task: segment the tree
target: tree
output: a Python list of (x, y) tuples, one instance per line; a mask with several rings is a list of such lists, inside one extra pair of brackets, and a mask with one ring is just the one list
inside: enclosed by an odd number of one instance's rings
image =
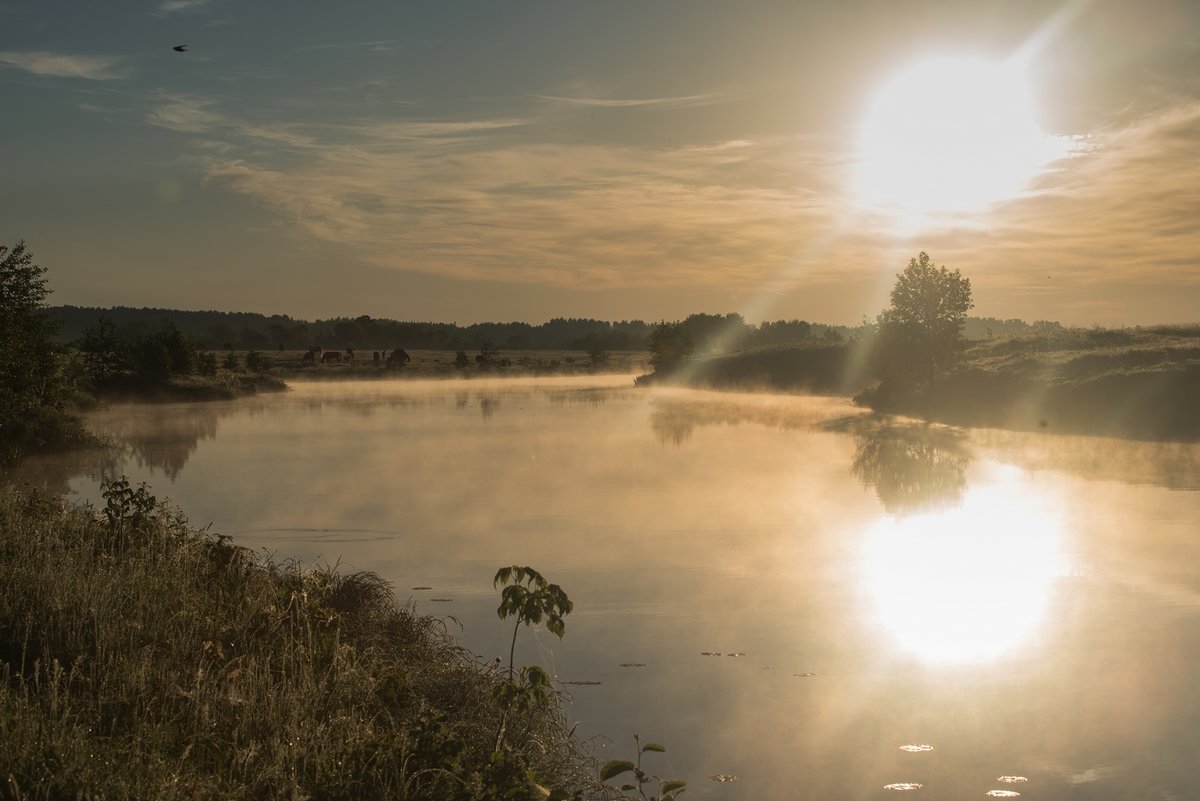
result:
[(691, 336), (684, 323), (678, 322), (669, 323), (661, 322), (651, 333), (648, 346), (651, 356), (650, 362), (656, 373), (669, 374), (677, 369), (690, 358), (694, 350), (694, 344)]
[(875, 353), (875, 364), (884, 383), (891, 389), (913, 389), (928, 385), (939, 375), (953, 367), (961, 357), (964, 344), (962, 333), (967, 311), (973, 307), (970, 280), (962, 277), (959, 271), (935, 266), (926, 252), (920, 252), (898, 276), (890, 295), (890, 307), (882, 312), (878, 319), (879, 333)]
[(126, 374), (129, 369), (129, 357), (127, 344), (120, 339), (116, 326), (109, 318), (101, 317), (94, 324), (85, 329), (82, 336), (75, 344), (93, 385), (97, 387), (106, 387), (118, 377)]
[(60, 348), (51, 340), (59, 328), (58, 322), (45, 314), (45, 300), (50, 293), (44, 277), (45, 269), (35, 264), (23, 241), (18, 241), (11, 249), (0, 244), (0, 463), (13, 463), (32, 450), (60, 444), (83, 435), (78, 420), (64, 410), (65, 397), (60, 368)]

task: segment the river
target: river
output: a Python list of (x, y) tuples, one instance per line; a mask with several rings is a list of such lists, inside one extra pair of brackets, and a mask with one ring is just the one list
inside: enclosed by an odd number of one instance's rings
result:
[(492, 576), (502, 564), (532, 565), (564, 588), (575, 604), (562, 641), (543, 629), (519, 634), (517, 661), (544, 666), (573, 697), (565, 714), (603, 759), (633, 757), (633, 733), (666, 745), (666, 755), (647, 755), (650, 772), (690, 782), (686, 797), (710, 799), (968, 799), (1016, 793), (1033, 799), (1200, 799), (1195, 749), (1200, 727), (1200, 446), (950, 428), (867, 414), (841, 399), (634, 388), (628, 375), (596, 378), (298, 384), (288, 393), (225, 403), (113, 407), (91, 414), (89, 424), (120, 446), (120, 456), (80, 475), (63, 474), (61, 487), (76, 501), (100, 503), (100, 472), (123, 473), (184, 509), (191, 521), (276, 556), (379, 572), (422, 612), (438, 616), (483, 661), (507, 653), (512, 624), (497, 620)]

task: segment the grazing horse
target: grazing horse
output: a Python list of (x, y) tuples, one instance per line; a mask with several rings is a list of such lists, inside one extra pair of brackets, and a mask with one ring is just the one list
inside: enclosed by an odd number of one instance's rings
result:
[(390, 367), (403, 367), (411, 361), (409, 354), (403, 349), (397, 348), (392, 351), (387, 357), (387, 365)]
[(325, 351), (321, 357), (322, 364), (333, 362), (341, 363), (342, 359), (342, 353), (338, 351)]

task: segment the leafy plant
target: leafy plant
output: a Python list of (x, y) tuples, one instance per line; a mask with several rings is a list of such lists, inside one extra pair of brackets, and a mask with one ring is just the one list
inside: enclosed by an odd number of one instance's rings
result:
[[(664, 779), (660, 776), (648, 774), (642, 767), (642, 756), (649, 752), (665, 753), (665, 747), (658, 743), (652, 742), (642, 745), (638, 734), (633, 734), (637, 750), (636, 761), (622, 760), (610, 760), (602, 766), (600, 774), (601, 781), (607, 781), (623, 774), (632, 772), (636, 783), (628, 782), (620, 786), (622, 792), (636, 790), (643, 801), (674, 801), (686, 789), (686, 781), (674, 779)], [(658, 793), (649, 797), (646, 793), (646, 785), (658, 781)]]
[(514, 664), (515, 642), (521, 625), (538, 624), (545, 620), (547, 630), (562, 639), (565, 632), (564, 616), (572, 611), (573, 603), (559, 585), (550, 583), (533, 567), (512, 565), (498, 569), (494, 579), (494, 587), (506, 585), (502, 591), (502, 599), (496, 613), (501, 620), (514, 615), (517, 619), (510, 649), (509, 676), (510, 682), (514, 676)]
[(148, 483), (142, 482), (135, 490), (124, 475), (119, 478), (102, 483), (102, 495), (106, 502), (104, 513), (109, 525), (115, 528), (124, 523), (134, 526), (139, 526), (155, 517), (158, 504), (156, 497), (150, 493)]
[(505, 743), (508, 720), (513, 711), (526, 712), (549, 701), (552, 689), (550, 678), (541, 667), (528, 666), (521, 669), (518, 681), (514, 663), (516, 639), (521, 626), (545, 622), (546, 628), (561, 639), (566, 631), (563, 617), (572, 610), (573, 604), (559, 585), (550, 583), (533, 567), (512, 565), (498, 569), (494, 579), (494, 587), (504, 586), (497, 612), (499, 618), (517, 617), (511, 644), (507, 681), (498, 684), (493, 693), (493, 698), (501, 710), (501, 719), (496, 733), (495, 751), (501, 751)]

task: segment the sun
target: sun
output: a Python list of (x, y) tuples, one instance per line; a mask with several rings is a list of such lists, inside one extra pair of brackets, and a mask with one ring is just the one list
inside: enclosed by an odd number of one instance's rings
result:
[(893, 75), (872, 97), (859, 129), (854, 192), (861, 206), (890, 213), (914, 225), (935, 215), (977, 212), (998, 201), (1018, 196), (1046, 163), (1065, 154), (1061, 139), (1044, 134), (1037, 121), (1026, 71), (1016, 60), (998, 64), (972, 58), (939, 58), (923, 61)]

